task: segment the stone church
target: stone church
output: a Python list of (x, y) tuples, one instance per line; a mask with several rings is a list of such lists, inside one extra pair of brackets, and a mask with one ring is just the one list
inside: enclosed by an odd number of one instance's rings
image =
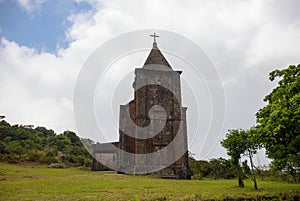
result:
[(135, 79), (133, 84), (134, 92), (134, 99), (127, 104), (120, 106), (119, 127), (119, 142), (105, 143), (98, 143), (93, 146), (93, 157), (92, 170), (97, 171), (112, 170), (116, 170), (121, 173), (138, 174), (153, 174), (159, 177), (165, 178), (186, 179), (190, 179), (190, 173), (188, 165), (186, 113), (187, 108), (182, 106), (181, 95), (180, 76), (183, 71), (175, 71), (163, 55), (159, 49), (156, 42), (157, 35), (152, 35), (154, 39), (153, 46), (142, 68), (135, 68)]

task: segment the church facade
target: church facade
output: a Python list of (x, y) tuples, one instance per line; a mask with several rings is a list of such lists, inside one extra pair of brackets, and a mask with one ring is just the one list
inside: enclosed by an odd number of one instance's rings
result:
[(153, 46), (142, 68), (135, 68), (135, 79), (133, 84), (134, 92), (134, 99), (127, 104), (120, 106), (119, 127), (119, 142), (96, 144), (93, 147), (93, 157), (92, 170), (96, 171), (111, 170), (117, 170), (120, 172), (136, 174), (147, 174), (151, 173), (163, 178), (186, 179), (190, 179), (190, 173), (188, 165), (186, 112), (187, 108), (182, 106), (181, 95), (180, 76), (182, 72), (174, 70), (158, 48), (155, 38), (155, 33)]

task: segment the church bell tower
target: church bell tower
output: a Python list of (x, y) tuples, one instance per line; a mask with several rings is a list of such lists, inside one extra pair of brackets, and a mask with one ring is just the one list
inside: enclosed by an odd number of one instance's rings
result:
[(129, 157), (120, 151), (118, 158), (118, 163), (119, 169), (136, 174), (143, 174), (143, 170), (150, 172), (154, 171), (159, 177), (183, 179), (188, 179), (190, 176), (188, 164), (187, 143), (186, 107), (182, 107), (180, 79), (181, 71), (175, 71), (171, 66), (159, 49), (156, 40), (158, 36), (154, 33), (152, 36), (154, 40), (153, 46), (142, 68), (135, 68), (135, 79), (133, 83), (134, 93), (134, 99), (127, 104), (120, 106), (119, 131), (120, 136), (119, 149), (125, 152), (133, 153), (136, 157)]

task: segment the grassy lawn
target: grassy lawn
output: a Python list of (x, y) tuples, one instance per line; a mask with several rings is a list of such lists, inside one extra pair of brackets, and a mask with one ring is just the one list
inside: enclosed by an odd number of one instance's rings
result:
[(300, 195), (300, 184), (291, 184), (279, 182), (263, 181), (258, 181), (259, 191), (253, 190), (253, 183), (249, 180), (245, 180), (246, 187), (242, 189), (238, 188), (236, 180), (168, 180), (152, 178), (145, 176), (140, 176), (120, 175), (113, 172), (94, 172), (74, 168), (64, 169), (52, 169), (43, 167), (21, 166), (5, 164), (0, 164), (0, 200), (188, 200), (215, 199), (219, 200), (227, 197), (236, 198), (254, 198), (266, 196), (275, 196), (280, 197), (283, 195), (293, 196), (294, 195)]

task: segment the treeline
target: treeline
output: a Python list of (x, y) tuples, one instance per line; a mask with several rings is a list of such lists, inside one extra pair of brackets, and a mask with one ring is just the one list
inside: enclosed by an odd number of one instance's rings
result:
[(213, 159), (209, 161), (203, 160), (197, 160), (191, 157), (189, 157), (189, 165), (191, 172), (192, 175), (192, 179), (200, 180), (204, 178), (223, 179), (230, 179), (235, 177), (235, 170), (232, 166), (231, 160), (227, 160), (223, 158)]
[(212, 179), (216, 180), (221, 179), (233, 179), (237, 178), (238, 171), (240, 171), (240, 175), (241, 179), (253, 179), (253, 173), (258, 177), (260, 181), (266, 180), (271, 181), (280, 181), (289, 182), (289, 183), (293, 182), (293, 177), (287, 172), (278, 170), (276, 166), (272, 164), (267, 166), (266, 165), (254, 168), (253, 172), (250, 167), (248, 164), (248, 160), (241, 161), (241, 165), (239, 170), (237, 170), (234, 161), (231, 159), (218, 158), (214, 158), (209, 160), (197, 160), (189, 156), (189, 165), (191, 172), (193, 180)]
[[(217, 158), (210, 159), (209, 161), (205, 160), (197, 160), (189, 156), (189, 165), (192, 175), (192, 179), (198, 180), (205, 179), (231, 179), (236, 178), (237, 170), (234, 163), (231, 159)], [(284, 177), (278, 173), (278, 171), (272, 167), (263, 167), (265, 168), (259, 167), (255, 169), (256, 174), (263, 180), (266, 178), (273, 180), (281, 179), (287, 179), (287, 177)], [(251, 170), (246, 160), (242, 161), (241, 169), (242, 173), (241, 177), (244, 179), (251, 178)]]
[(80, 138), (75, 133), (70, 131), (66, 131), (61, 134), (56, 134), (53, 130), (42, 127), (33, 128), (33, 126), (15, 125), (11, 125), (4, 120), (4, 116), (1, 116), (0, 127), (0, 161), (15, 163), (22, 162), (35, 162), (43, 164), (50, 164), (55, 163), (60, 164), (63, 166), (83, 166), (90, 167), (92, 158), (81, 142)]

